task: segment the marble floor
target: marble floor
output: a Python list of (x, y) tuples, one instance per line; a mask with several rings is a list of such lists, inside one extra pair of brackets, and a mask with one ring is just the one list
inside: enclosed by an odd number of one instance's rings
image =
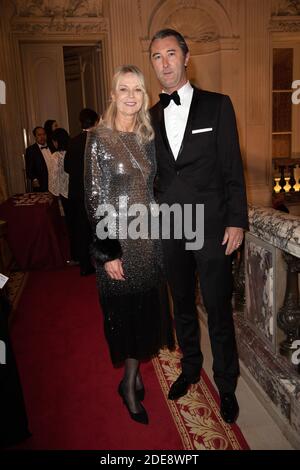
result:
[[(240, 406), (240, 412), (237, 423), (242, 431), (249, 445), (252, 450), (294, 450), (290, 442), (285, 438), (282, 432), (270, 414), (266, 410), (261, 403), (256, 397), (242, 376), (239, 379), (236, 395)], [(210, 344), (206, 325), (201, 320), (201, 348), (204, 355), (204, 369), (213, 382), (212, 371), (212, 358)]]

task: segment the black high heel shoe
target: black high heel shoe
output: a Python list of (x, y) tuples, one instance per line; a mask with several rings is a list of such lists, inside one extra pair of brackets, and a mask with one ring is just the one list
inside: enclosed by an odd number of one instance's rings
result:
[(136, 395), (139, 401), (143, 401), (145, 397), (145, 390), (144, 385), (141, 389), (137, 390), (136, 391)]
[[(142, 424), (148, 424), (149, 422), (148, 416), (146, 411), (142, 404), (141, 403), (142, 411), (138, 413), (133, 413), (130, 409), (125, 397), (122, 387), (122, 385), (123, 381), (121, 381), (118, 387), (118, 392), (122, 399), (124, 404), (126, 407), (130, 416), (133, 420)], [(141, 391), (143, 390), (142, 388)]]

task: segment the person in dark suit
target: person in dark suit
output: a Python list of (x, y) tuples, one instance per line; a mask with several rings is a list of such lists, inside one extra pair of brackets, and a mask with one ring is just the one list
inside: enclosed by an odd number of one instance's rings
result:
[[(208, 316), (208, 325), (213, 356), (214, 379), (220, 393), (222, 418), (230, 424), (236, 420), (239, 409), (235, 394), (239, 369), (231, 302), (232, 296), (232, 277), (231, 254), (242, 244), (244, 229), (248, 228), (247, 203), (242, 162), (234, 110), (230, 98), (222, 94), (199, 90), (191, 85), (187, 79), (186, 70), (189, 59), (188, 47), (182, 35), (176, 31), (168, 29), (155, 33), (150, 46), (150, 54), (152, 65), (163, 90), (158, 103), (151, 109), (152, 123), (155, 129), (158, 170), (156, 184), (157, 197), (160, 204), (165, 203), (170, 206), (175, 203), (180, 205), (189, 204), (194, 212), (197, 205), (202, 204), (204, 208), (204, 244), (202, 249), (187, 250), (185, 236), (177, 240), (175, 236), (163, 240), (163, 248), (169, 284), (173, 300), (177, 339), (183, 355), (181, 362), (182, 372), (169, 391), (169, 399), (174, 400), (186, 394), (190, 385), (199, 381), (203, 359), (199, 339), (199, 326), (195, 301), (195, 274), (198, 270), (203, 300)], [(192, 224), (196, 221), (193, 215)]]
[(26, 173), (27, 178), (31, 181), (32, 186), (32, 190), (36, 192), (44, 192), (48, 191), (48, 170), (49, 162), (51, 159), (51, 153), (47, 144), (45, 131), (43, 127), (38, 126), (33, 129), (33, 134), (35, 138), (36, 142), (32, 145), (27, 148), (25, 153)]
[(95, 111), (85, 107), (80, 113), (79, 118), (83, 132), (71, 139), (64, 161), (64, 169), (69, 175), (69, 190), (68, 194), (69, 204), (69, 209), (71, 213), (71, 229), (73, 233), (73, 238), (76, 247), (72, 250), (76, 253), (75, 257), (78, 259), (80, 266), (80, 274), (84, 276), (94, 273), (94, 268), (91, 263), (90, 252), (90, 246), (92, 238), (91, 228), (86, 214), (84, 198), (84, 155), (88, 129), (93, 127), (99, 121), (99, 116)]

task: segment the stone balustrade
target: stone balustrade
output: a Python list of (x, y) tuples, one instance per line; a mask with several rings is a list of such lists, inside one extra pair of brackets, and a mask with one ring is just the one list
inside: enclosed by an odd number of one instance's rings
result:
[[(235, 271), (236, 288), (235, 299), (235, 325), (242, 373), (259, 398), (266, 404), (286, 436), (296, 447), (300, 449), (300, 376), (299, 372), (300, 348), (297, 354), (300, 343), (300, 315), (299, 292), (300, 252), (300, 217), (295, 216), (272, 209), (249, 205), (249, 220), (250, 228), (245, 237), (243, 252), (240, 256), (243, 273), (240, 268)], [(242, 296), (241, 289), (243, 285), (245, 290)]]

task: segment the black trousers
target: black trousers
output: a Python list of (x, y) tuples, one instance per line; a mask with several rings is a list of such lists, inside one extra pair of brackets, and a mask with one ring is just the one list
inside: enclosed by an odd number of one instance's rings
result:
[(74, 260), (79, 261), (81, 270), (84, 271), (89, 270), (92, 266), (90, 252), (90, 247), (92, 240), (92, 232), (83, 200), (68, 199), (68, 206), (70, 238), (72, 246), (71, 251)]
[(62, 204), (65, 216), (65, 219), (67, 230), (69, 242), (70, 252), (70, 256), (71, 260), (78, 261), (78, 259), (76, 233), (74, 230), (74, 224), (71, 203), (69, 199), (64, 197), (60, 194), (60, 199)]
[(186, 240), (162, 240), (167, 276), (173, 300), (175, 325), (178, 342), (183, 355), (181, 362), (182, 366), (182, 372), (190, 379), (199, 377), (203, 361), (203, 357), (200, 347), (200, 335), (198, 317), (195, 302), (195, 275), (198, 270), (203, 301), (208, 315), (208, 326), (213, 358), (213, 365), (214, 379), (220, 393), (233, 393), (236, 387), (239, 368), (231, 304), (232, 294), (232, 281), (231, 256), (225, 256), (226, 247), (222, 245), (222, 237), (206, 239), (203, 248), (197, 251), (186, 251), (185, 246)]

